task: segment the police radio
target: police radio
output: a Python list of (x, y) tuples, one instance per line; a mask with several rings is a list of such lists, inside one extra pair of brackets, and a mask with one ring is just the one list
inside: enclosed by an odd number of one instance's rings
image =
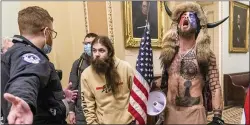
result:
[(62, 79), (62, 70), (58, 69), (56, 69), (56, 71), (58, 75), (60, 80)]

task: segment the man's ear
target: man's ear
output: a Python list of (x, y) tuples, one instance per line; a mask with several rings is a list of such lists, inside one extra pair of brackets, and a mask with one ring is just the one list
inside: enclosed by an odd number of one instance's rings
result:
[(48, 28), (47, 26), (43, 31), (43, 34), (47, 36), (48, 34), (49, 36)]

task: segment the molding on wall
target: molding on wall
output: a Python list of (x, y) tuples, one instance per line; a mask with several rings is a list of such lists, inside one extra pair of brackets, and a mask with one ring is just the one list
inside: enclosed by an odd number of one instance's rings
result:
[(85, 24), (86, 34), (89, 33), (89, 22), (88, 19), (89, 21), (88, 16), (88, 10), (87, 1), (83, 1), (84, 14)]
[[(225, 94), (224, 96), (224, 90), (225, 92), (224, 87), (224, 79), (223, 74), (224, 76), (223, 65), (223, 36), (222, 38), (223, 30), (223, 24), (220, 26), (219, 27), (219, 50), (220, 54), (219, 55), (219, 77), (220, 83), (222, 90), (221, 89), (222, 93), (223, 101), (223, 107), (225, 102), (224, 98)], [(223, 2), (221, 1), (218, 2), (219, 12), (219, 19), (220, 21), (223, 17), (222, 18), (223, 14)]]
[(108, 30), (108, 36), (113, 44), (114, 44), (114, 29), (113, 25), (112, 10), (112, 5), (111, 1), (106, 1), (106, 6), (107, 16)]
[(202, 6), (206, 6), (214, 4), (214, 1), (198, 1), (196, 2)]

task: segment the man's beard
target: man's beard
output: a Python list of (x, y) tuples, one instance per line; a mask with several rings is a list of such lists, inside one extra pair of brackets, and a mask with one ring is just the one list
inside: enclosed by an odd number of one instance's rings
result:
[(92, 62), (91, 63), (94, 69), (98, 74), (103, 73), (105, 74), (110, 67), (110, 60), (105, 58), (106, 59), (95, 58), (97, 59), (92, 59)]
[(101, 74), (100, 73), (105, 75), (106, 82), (107, 88), (111, 90), (114, 96), (119, 91), (118, 86), (119, 83), (121, 79), (119, 74), (116, 68), (115, 67), (115, 63), (113, 59), (111, 58), (107, 58), (103, 59), (95, 58), (97, 59), (93, 59), (92, 62), (93, 69), (95, 70), (97, 74)]
[(182, 29), (180, 28), (178, 28), (179, 35), (185, 38), (191, 38), (192, 35), (196, 33), (196, 29), (191, 27), (192, 28), (188, 28), (190, 29), (186, 31), (182, 31)]

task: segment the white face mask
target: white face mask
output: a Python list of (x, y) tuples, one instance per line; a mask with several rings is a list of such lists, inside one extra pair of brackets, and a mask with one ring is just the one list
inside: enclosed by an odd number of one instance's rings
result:
[(89, 43), (85, 45), (84, 46), (84, 52), (89, 56), (91, 56), (91, 44)]
[(47, 26), (44, 30), (45, 44), (43, 48), (41, 49), (43, 50), (45, 54), (49, 54), (51, 52), (52, 48), (51, 46), (46, 43), (47, 41), (45, 32), (48, 27)]

